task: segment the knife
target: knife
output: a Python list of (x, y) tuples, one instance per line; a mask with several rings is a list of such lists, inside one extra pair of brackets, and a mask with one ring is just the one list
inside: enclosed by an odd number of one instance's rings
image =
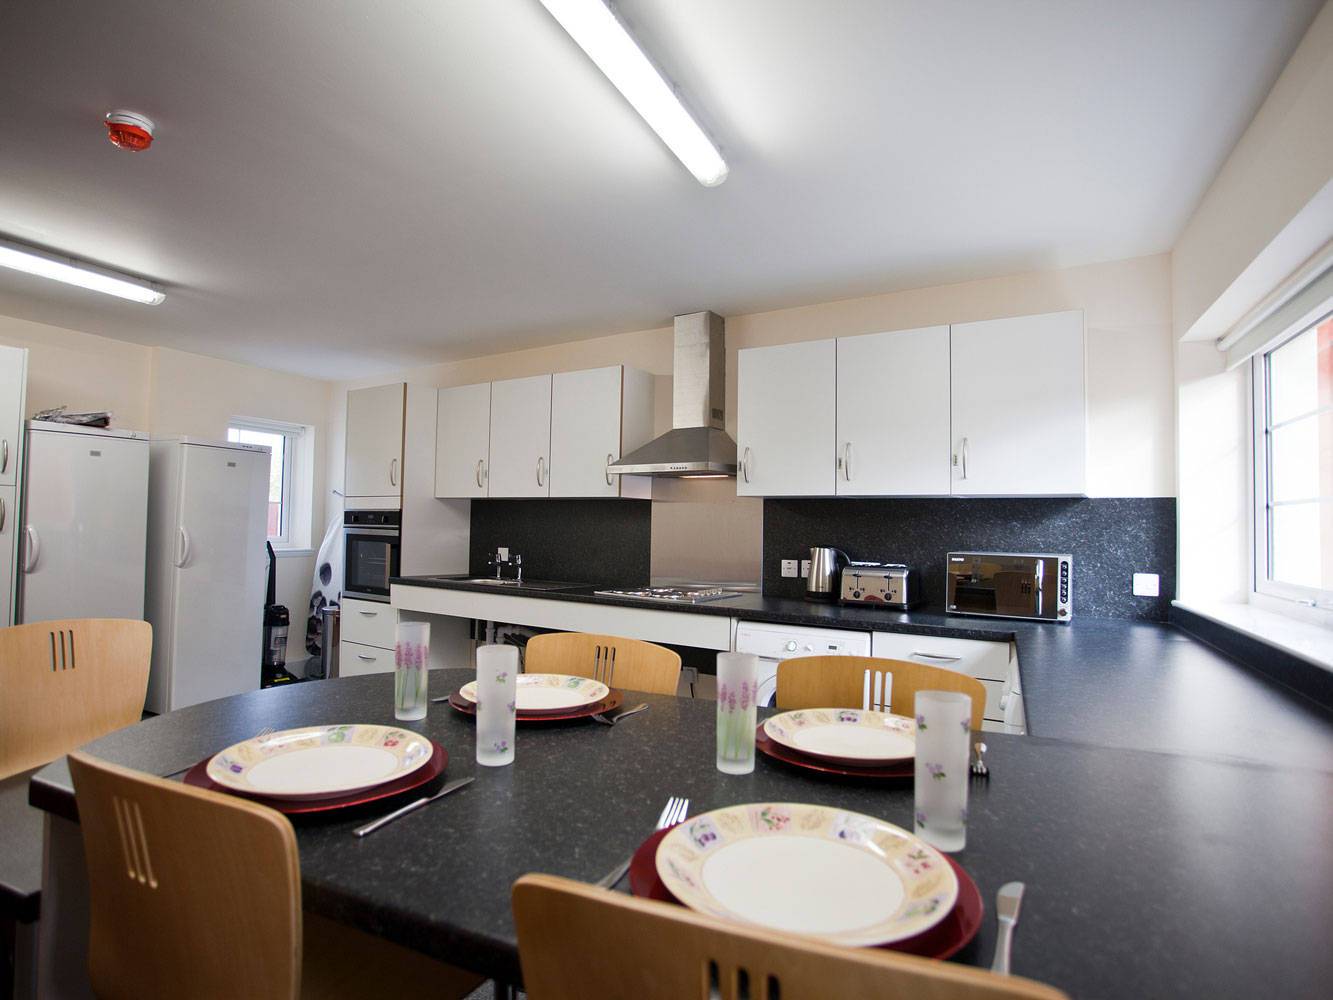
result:
[(1024, 890), (1024, 883), (1015, 881), (1002, 885), (997, 894), (997, 909), (998, 923), (996, 948), (991, 970), (1007, 976), (1010, 970), (1010, 946), (1012, 931), (1018, 919), (1021, 900)]
[(407, 814), (472, 782), (475, 776), (469, 776), (449, 782), (434, 794), (416, 800), (376, 820), (357, 828), (353, 831), (354, 837), (361, 838), (389, 823)]

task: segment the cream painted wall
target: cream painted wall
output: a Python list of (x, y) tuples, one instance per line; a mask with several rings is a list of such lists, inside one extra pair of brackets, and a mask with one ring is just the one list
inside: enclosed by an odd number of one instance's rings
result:
[[(189, 435), (214, 439), (225, 438), (228, 420), (232, 415), (258, 417), (314, 426), (312, 525), (312, 547), (317, 548), (325, 532), (325, 437), (333, 384), (162, 348), (151, 348), (0, 315), (0, 343), (29, 348), (29, 373), (26, 415), (64, 403), (71, 412), (106, 410), (114, 414), (113, 425), (163, 435)], [(278, 600), (293, 612), (292, 661), (304, 660), (304, 613), (309, 603), (314, 567), (314, 555), (279, 558), (277, 576)]]

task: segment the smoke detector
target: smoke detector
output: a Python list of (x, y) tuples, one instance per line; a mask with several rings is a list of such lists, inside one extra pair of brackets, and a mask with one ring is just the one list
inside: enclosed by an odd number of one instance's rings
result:
[(151, 145), (154, 126), (152, 121), (143, 115), (123, 110), (117, 110), (106, 114), (104, 122), (108, 128), (110, 141), (118, 147), (134, 151), (146, 150)]

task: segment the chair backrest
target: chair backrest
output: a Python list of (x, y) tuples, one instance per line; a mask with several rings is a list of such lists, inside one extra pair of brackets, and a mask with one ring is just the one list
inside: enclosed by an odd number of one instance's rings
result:
[(300, 988), (302, 925), (299, 864), (293, 827), (281, 813), (256, 803), (143, 774), (73, 751), (69, 756), (88, 869), (90, 901), (89, 975), (94, 994), (102, 1000), (184, 995), (223, 998), (296, 998)]
[(660, 694), (676, 694), (679, 682), (682, 658), (674, 651), (646, 641), (606, 635), (571, 632), (555, 632), (531, 636), (526, 644), (525, 670), (531, 673), (558, 673), (595, 678), (615, 688)]
[[(592, 996), (634, 997), (638, 1000), (707, 1000), (711, 995), (730, 1000), (746, 994), (753, 1000), (809, 1000), (830, 997), (910, 997), (916, 1000), (1057, 1000), (1066, 994), (1031, 980), (878, 949), (835, 946), (809, 937), (716, 920), (674, 904), (636, 898), (549, 875), (529, 873), (514, 883), (512, 899), (525, 992), (534, 1000), (580, 1000)], [(748, 980), (748, 992), (739, 990), (741, 976)], [(589, 947), (595, 948), (596, 960), (589, 961)]]
[[(903, 660), (854, 656), (811, 656), (783, 660), (778, 664), (775, 706), (781, 710), (824, 707), (872, 709), (909, 717), (914, 716), (914, 700), (917, 690), (940, 690), (966, 693), (972, 698), (972, 730), (981, 730), (986, 698), (985, 686), (980, 680), (952, 670)], [(889, 705), (884, 705), (883, 692), (887, 686), (890, 692)], [(891, 684), (886, 684), (886, 675), (892, 676)]]
[(0, 778), (50, 762), (78, 746), (141, 719), (145, 701), (151, 657), (152, 629), (148, 622), (122, 619), (77, 619), (32, 623), (0, 629)]

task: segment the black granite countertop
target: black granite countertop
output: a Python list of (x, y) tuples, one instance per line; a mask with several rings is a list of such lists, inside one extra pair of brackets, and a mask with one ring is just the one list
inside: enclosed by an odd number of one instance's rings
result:
[[(953, 960), (987, 966), (995, 943), (994, 897), (999, 885), (1017, 878), (1028, 886), (1013, 946), (1013, 971), (1051, 983), (1078, 997), (1325, 997), (1333, 977), (1333, 953), (1326, 940), (1333, 913), (1326, 858), (1333, 831), (1333, 772), (1313, 762), (1276, 764), (1223, 756), (1097, 746), (1080, 740), (988, 735), (991, 778), (970, 788), (967, 846), (953, 857), (977, 884), (987, 907), (978, 935)], [(295, 819), (306, 907), (512, 983), (519, 975), (508, 893), (514, 878), (533, 869), (593, 881), (643, 840), (667, 795), (688, 795), (692, 814), (744, 802), (812, 802), (910, 823), (912, 780), (838, 779), (760, 757), (753, 775), (725, 776), (714, 768), (714, 709), (702, 700), (635, 694), (651, 708), (611, 730), (588, 720), (520, 726), (512, 766), (484, 769), (473, 764), (473, 720), (437, 704), (425, 720), (407, 724), (449, 749), (445, 779), (475, 773), (475, 784), (358, 842), (350, 830), (385, 805)], [(167, 775), (268, 724), (279, 729), (312, 721), (390, 723), (393, 677), (370, 674), (249, 693), (153, 718), (89, 744), (91, 752), (129, 766)], [(64, 816), (74, 807), (64, 760), (41, 770), (31, 784), (34, 801)], [(449, 692), (473, 675), (464, 669), (431, 672), (431, 693)], [(1188, 696), (1202, 710), (1211, 699), (1206, 691)]]

